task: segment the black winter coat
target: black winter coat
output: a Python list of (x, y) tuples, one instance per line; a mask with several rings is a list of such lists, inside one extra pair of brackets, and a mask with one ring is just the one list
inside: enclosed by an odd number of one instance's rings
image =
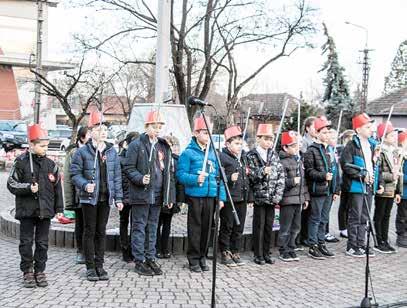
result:
[[(246, 156), (246, 153), (242, 152), (240, 164), (237, 157), (233, 154), (226, 148), (223, 148), (219, 156), (227, 178), (228, 184), (232, 199), (234, 202), (249, 201), (249, 194), (250, 190), (248, 173), (249, 173)], [(231, 174), (238, 172), (239, 174), (237, 181), (233, 182), (231, 179)]]
[(325, 196), (329, 195), (333, 193), (333, 186), (340, 186), (331, 184), (335, 181), (326, 181), (326, 174), (333, 171), (332, 169), (332, 165), (328, 148), (319, 143), (314, 142), (308, 149), (304, 156), (304, 163), (305, 171), (309, 192), (311, 196)]
[[(280, 201), (280, 206), (287, 205), (303, 205), (305, 202), (311, 200), (308, 191), (308, 187), (305, 178), (305, 172), (303, 162), (301, 158), (297, 161), (296, 157), (288, 154), (284, 151), (280, 151), (279, 155), (280, 157), (280, 161), (284, 168), (285, 174), (285, 188), (283, 198), (281, 202)], [(294, 177), (300, 177), (300, 183), (295, 185), (294, 181)]]
[[(17, 157), (11, 170), (7, 183), (7, 187), (10, 192), (16, 196), (15, 202), (16, 206), (15, 219), (42, 217), (43, 218), (53, 218), (56, 213), (63, 213), (63, 202), (61, 180), (59, 173), (58, 167), (54, 161), (46, 157), (40, 157), (34, 154), (32, 154), (34, 174), (33, 180), (30, 169), (29, 155), (28, 152)], [(38, 183), (39, 189), (37, 193), (33, 194), (31, 190), (31, 184), (34, 182)]]
[(161, 210), (162, 213), (175, 214), (180, 212), (181, 211), (180, 204), (182, 203), (186, 203), (185, 198), (185, 190), (183, 185), (179, 182), (175, 176), (177, 168), (179, 156), (180, 155), (172, 154), (172, 175), (174, 178), (175, 183), (176, 187), (176, 203), (174, 203), (172, 208), (170, 209), (166, 206), (164, 206)]
[(129, 204), (130, 203), (129, 190), (129, 181), (127, 176), (123, 169), (124, 169), (124, 163), (127, 150), (123, 148), (119, 155), (121, 167), (122, 175), (122, 181), (123, 197), (123, 201), (125, 204)]
[[(247, 155), (247, 159), (249, 168), (249, 176), (251, 188), (253, 192), (254, 200), (255, 205), (278, 205), (283, 196), (285, 183), (284, 176), (284, 170), (280, 162), (278, 155), (270, 149), (267, 156), (267, 161), (263, 161), (256, 149), (250, 150)], [(265, 175), (264, 168), (270, 166), (272, 170), (270, 175)]]
[[(154, 170), (154, 158), (152, 161), (151, 166), (149, 166), (149, 158), (151, 146), (148, 135), (144, 133), (138, 138), (131, 142), (127, 150), (125, 158), (123, 162), (123, 169), (129, 180), (129, 200), (131, 204), (151, 204), (154, 193), (154, 172), (150, 172), (150, 185), (143, 185), (143, 179), (144, 175), (148, 174), (150, 170)], [(174, 171), (172, 165), (172, 154), (169, 144), (163, 139), (158, 137), (158, 142), (162, 145), (165, 150), (164, 157), (163, 184), (163, 189), (162, 193), (163, 201), (163, 205), (176, 202), (176, 193)], [(153, 157), (158, 154), (156, 150), (154, 150)]]

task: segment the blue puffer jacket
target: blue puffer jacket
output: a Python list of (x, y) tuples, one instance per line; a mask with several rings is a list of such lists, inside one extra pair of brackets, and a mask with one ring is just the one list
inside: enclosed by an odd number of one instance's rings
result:
[[(198, 181), (198, 176), (203, 164), (205, 153), (198, 145), (195, 137), (193, 137), (190, 143), (180, 156), (178, 163), (178, 169), (176, 173), (178, 181), (185, 186), (185, 195), (192, 197), (216, 197), (217, 192), (216, 177), (219, 172), (219, 167), (216, 162), (215, 154), (212, 149), (209, 152), (206, 172), (209, 173), (202, 186), (199, 186)], [(226, 201), (225, 187), (222, 182), (220, 189), (219, 199), (222, 201)]]
[[(87, 144), (76, 151), (72, 159), (70, 170), (72, 181), (79, 191), (79, 199), (80, 203), (96, 205), (98, 201), (100, 178), (100, 169), (98, 160), (96, 160), (96, 170), (94, 170), (95, 150), (90, 139)], [(107, 186), (109, 193), (109, 197), (108, 202), (110, 206), (114, 206), (115, 203), (122, 202), (123, 197), (120, 161), (116, 151), (111, 144), (107, 143), (107, 147), (105, 150), (107, 174)], [(92, 194), (87, 193), (85, 189), (86, 185), (92, 182), (93, 175), (95, 179), (94, 181), (96, 185), (94, 193)]]

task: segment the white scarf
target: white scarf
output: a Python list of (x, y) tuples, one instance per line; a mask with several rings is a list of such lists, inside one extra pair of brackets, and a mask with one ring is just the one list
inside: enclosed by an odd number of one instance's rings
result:
[(260, 156), (263, 160), (263, 161), (267, 163), (267, 161), (268, 149), (265, 149), (260, 146), (258, 146), (257, 145), (256, 150), (259, 154)]

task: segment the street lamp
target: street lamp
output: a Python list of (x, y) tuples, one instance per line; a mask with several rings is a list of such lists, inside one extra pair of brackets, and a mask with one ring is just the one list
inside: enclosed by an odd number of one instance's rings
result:
[(366, 27), (346, 21), (345, 20), (345, 24), (347, 24), (363, 30), (365, 31), (365, 48), (360, 52), (363, 52), (364, 56), (363, 55), (362, 70), (362, 92), (360, 104), (360, 112), (365, 112), (367, 104), (368, 89), (369, 69), (370, 71), (369, 63), (369, 59), (368, 54), (370, 50), (368, 48), (368, 30)]

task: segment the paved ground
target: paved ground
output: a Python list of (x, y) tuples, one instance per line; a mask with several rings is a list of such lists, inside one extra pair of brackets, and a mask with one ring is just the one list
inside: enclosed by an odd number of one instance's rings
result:
[[(92, 283), (84, 280), (84, 267), (73, 263), (75, 250), (50, 247), (47, 271), (50, 284), (49, 288), (23, 289), (21, 283), (21, 274), (19, 270), (18, 241), (0, 235), (0, 307), (209, 307), (210, 301), (211, 273), (201, 274), (192, 274), (185, 267), (186, 261), (183, 255), (161, 262), (165, 275), (156, 277), (144, 278), (134, 273), (132, 265), (121, 262), (118, 254), (108, 254), (106, 260), (106, 268), (111, 276), (110, 281)], [(236, 269), (229, 269), (218, 265), (217, 295), (218, 307), (348, 307), (357, 305), (360, 301), (364, 290), (364, 259), (354, 259), (344, 256), (345, 241), (330, 246), (336, 253), (335, 259), (320, 261), (313, 260), (302, 254), (300, 262), (284, 263), (279, 261), (274, 265), (258, 266), (250, 262), (246, 266)], [(371, 267), (374, 289), (377, 300), (380, 304), (387, 304), (407, 299), (407, 250), (401, 250), (395, 255), (380, 255), (372, 259)], [(0, 193), (0, 203), (3, 208), (12, 204), (9, 193)], [(333, 228), (335, 227), (337, 206), (332, 211)], [(394, 227), (394, 212), (392, 218), (392, 230)], [(249, 261), (251, 255), (243, 255)], [(5, 191), (4, 182), (0, 190)], [(390, 236), (394, 240), (394, 230)]]

